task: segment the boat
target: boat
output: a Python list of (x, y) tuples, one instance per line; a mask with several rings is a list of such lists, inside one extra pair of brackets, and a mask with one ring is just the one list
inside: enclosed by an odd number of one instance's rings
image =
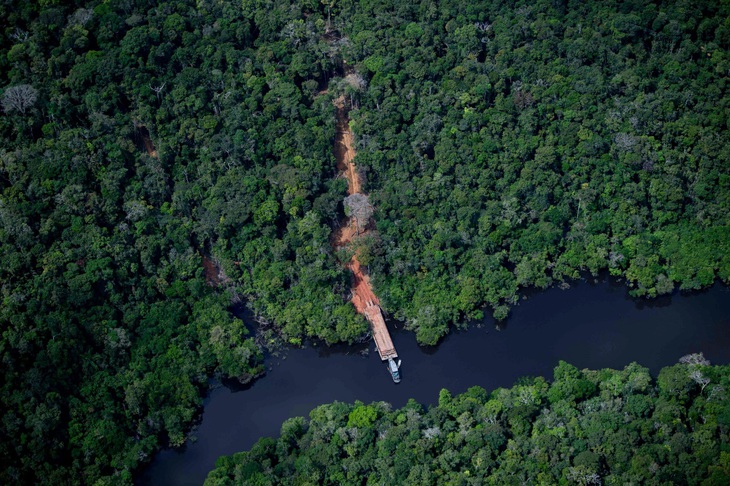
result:
[(399, 359), (397, 365), (393, 358), (388, 358), (388, 369), (394, 382), (398, 384), (401, 380), (399, 370), (401, 363)]

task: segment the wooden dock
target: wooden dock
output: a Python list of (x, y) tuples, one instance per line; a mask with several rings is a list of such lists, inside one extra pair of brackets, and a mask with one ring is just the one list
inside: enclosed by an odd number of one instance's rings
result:
[(368, 301), (364, 311), (364, 315), (370, 323), (374, 340), (379, 354), (382, 361), (397, 358), (398, 356), (383, 317), (381, 309), (378, 304), (372, 301)]

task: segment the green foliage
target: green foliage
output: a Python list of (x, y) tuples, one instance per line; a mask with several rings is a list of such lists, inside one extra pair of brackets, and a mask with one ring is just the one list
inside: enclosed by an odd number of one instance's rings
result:
[[(487, 305), (498, 320), (506, 318), (522, 287), (541, 287), (605, 269), (628, 279), (633, 295), (650, 297), (680, 289), (698, 289), (730, 276), (730, 197), (727, 76), (730, 41), (727, 3), (702, 1), (680, 6), (659, 1), (617, 6), (600, 3), (510, 2), (387, 2), (179, 1), (150, 6), (143, 2), (51, 1), (0, 4), (4, 27), (0, 42), (0, 89), (7, 112), (0, 119), (0, 356), (3, 362), (0, 483), (130, 483), (133, 471), (161, 446), (181, 443), (198, 410), (211, 372), (245, 381), (261, 373), (261, 351), (227, 309), (234, 294), (293, 345), (312, 337), (329, 343), (354, 342), (367, 333), (367, 323), (348, 302), (350, 279), (330, 247), (331, 230), (341, 218), (345, 183), (335, 178), (333, 96), (347, 94), (358, 151), (357, 162), (376, 212), (380, 240), (366, 243), (365, 256), (382, 303), (426, 344), (436, 344), (455, 322), (478, 317)], [(621, 395), (628, 383), (643, 384), (641, 372), (603, 390), (596, 380), (567, 371), (571, 382), (557, 388), (527, 383), (496, 412), (503, 420), (462, 439), (483, 435), (493, 448), (469, 460), (487, 466), (506, 443), (502, 425), (526, 430), (544, 403), (568, 406), (594, 393)], [(309, 483), (356, 481), (371, 456), (347, 470), (319, 470), (320, 458), (295, 460)], [(669, 417), (692, 398), (694, 384), (668, 372), (660, 378), (662, 394), (677, 393), (656, 408)], [(416, 482), (438, 481), (455, 458), (443, 456), (437, 466), (397, 467), (397, 477)], [(199, 254), (215, 255), (226, 277), (216, 290), (206, 285)], [(346, 429), (331, 440), (346, 442), (353, 457), (367, 449), (368, 434), (352, 437)], [(641, 481), (656, 452), (651, 449), (626, 460)], [(596, 465), (587, 454), (572, 471), (543, 479), (571, 481)], [(362, 77), (357, 90), (337, 78), (345, 63)], [(247, 468), (251, 482), (268, 482), (265, 463)], [(459, 442), (458, 415), (442, 438)], [(31, 87), (19, 105), (8, 98), (19, 86)], [(637, 413), (647, 414), (647, 404), (638, 399), (627, 401)], [(422, 415), (414, 407), (403, 415), (405, 425)]]
[(360, 404), (356, 404), (355, 408), (350, 413), (348, 419), (348, 427), (357, 427), (364, 428), (369, 427), (373, 424), (377, 417), (377, 410), (373, 407)]
[(561, 360), (554, 373), (555, 381), (551, 386), (548, 392), (548, 398), (551, 404), (564, 400), (571, 402), (577, 402), (594, 393), (596, 388), (595, 384), (583, 376), (583, 374), (576, 368), (562, 361)]
[[(131, 483), (132, 473), (162, 446), (182, 444), (199, 410), (211, 374), (247, 381), (263, 373), (262, 354), (242, 322), (230, 314), (231, 296), (246, 298), (248, 305), (294, 343), (313, 336), (329, 343), (358, 340), (368, 327), (347, 301), (348, 276), (329, 248), (330, 224), (342, 217), (343, 184), (332, 182), (334, 121), (331, 99), (313, 97), (334, 70), (324, 35), (324, 6), (269, 9), (265, 1), (243, 8), (241, 2), (197, 2), (184, 0), (155, 6), (109, 2), (9, 2), (0, 7), (5, 26), (0, 41), (0, 94), (10, 110), (0, 120), (0, 325), (3, 329), (0, 350), (3, 363), (0, 462), (1, 484)], [(226, 275), (216, 290), (207, 285), (199, 254), (213, 254)], [(27, 85), (28, 98), (11, 106), (7, 88)], [(296, 28), (288, 38), (279, 35), (288, 24)]]
[[(340, 403), (320, 406), (311, 413), (308, 421), (301, 417), (285, 421), (280, 439), (262, 439), (250, 451), (219, 459), (205, 485), (250, 484), (362, 484), (362, 477), (372, 484), (522, 484), (536, 482), (544, 484), (625, 484), (635, 482), (723, 485), (728, 477), (730, 429), (718, 419), (730, 408), (726, 390), (730, 380), (730, 366), (701, 366), (711, 382), (703, 389), (696, 384), (688, 388), (685, 402), (679, 403), (660, 380), (655, 384), (646, 369), (632, 363), (623, 370), (582, 371), (561, 361), (550, 384), (541, 378), (520, 380), (514, 387), (489, 392), (477, 387), (455, 397), (445, 390), (440, 391), (438, 405), (425, 410), (413, 401), (397, 411), (384, 407), (382, 403), (348, 405)], [(659, 375), (680, 374), (688, 377), (697, 367), (688, 363), (663, 369)], [(546, 391), (550, 401), (544, 401)]]
[[(726, 123), (728, 46), (725, 26), (729, 13), (727, 4), (705, 1), (677, 8), (669, 2), (651, 2), (618, 6), (595, 2), (562, 6), (549, 2), (487, 3), (447, 2), (434, 10), (425, 3), (410, 7), (363, 4), (351, 9), (342, 27), (350, 42), (344, 55), (369, 82), (350, 116), (360, 144), (356, 164), (366, 172), (384, 253), (369, 265), (383, 306), (413, 329), (421, 343), (433, 344), (455, 324), (487, 304), (498, 321), (506, 318), (522, 287), (544, 287), (578, 277), (583, 272), (597, 273), (606, 270), (626, 278), (632, 295), (646, 297), (709, 286), (718, 276), (728, 282), (728, 238), (730, 234), (728, 168), (730, 145)], [(704, 41), (696, 36), (697, 25), (703, 25)]]

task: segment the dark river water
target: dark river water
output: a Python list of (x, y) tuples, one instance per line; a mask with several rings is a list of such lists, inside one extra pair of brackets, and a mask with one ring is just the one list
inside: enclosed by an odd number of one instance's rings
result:
[(247, 389), (216, 388), (206, 399), (201, 423), (194, 432), (196, 440), (183, 448), (161, 451), (139, 479), (140, 484), (163, 485), (201, 485), (218, 457), (250, 448), (262, 436), (278, 436), (281, 423), (291, 416), (305, 416), (317, 405), (334, 401), (386, 401), (399, 408), (411, 397), (424, 404), (435, 404), (443, 387), (457, 394), (476, 384), (488, 390), (512, 385), (516, 379), (526, 375), (552, 377), (552, 370), (561, 358), (580, 368), (622, 368), (633, 360), (649, 368), (655, 375), (661, 367), (675, 363), (684, 354), (701, 351), (715, 364), (730, 364), (730, 288), (717, 284), (708, 290), (687, 295), (679, 293), (648, 302), (629, 298), (623, 284), (605, 280), (598, 283), (579, 282), (568, 290), (553, 289), (533, 294), (514, 309), (503, 330), (497, 331), (491, 321), (467, 331), (452, 333), (436, 348), (425, 349), (417, 346), (413, 333), (394, 331), (393, 339), (402, 360), (402, 383), (395, 385), (371, 344), (369, 357), (360, 356), (357, 348), (323, 349), (313, 348), (288, 350), (285, 358), (269, 358), (268, 365), (273, 369)]

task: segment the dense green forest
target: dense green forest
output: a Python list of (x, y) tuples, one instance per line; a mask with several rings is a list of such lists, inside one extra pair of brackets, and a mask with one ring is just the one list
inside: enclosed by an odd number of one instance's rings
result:
[[(730, 194), (727, 79), (730, 68), (730, 22), (728, 2), (460, 2), (221, 0), (151, 2), (139, 0), (8, 2), (0, 3), (0, 99), (3, 115), (0, 119), (0, 355), (3, 367), (0, 431), (0, 483), (122, 483), (161, 446), (182, 444), (212, 374), (247, 381), (263, 371), (261, 350), (228, 308), (242, 298), (262, 323), (295, 345), (310, 337), (330, 343), (366, 338), (368, 326), (349, 304), (349, 277), (329, 245), (330, 233), (342, 218), (346, 181), (337, 178), (332, 150), (335, 128), (333, 97), (346, 94), (359, 149), (357, 160), (375, 206), (380, 239), (368, 239), (365, 257), (385, 309), (405, 321), (422, 343), (433, 344), (455, 323), (478, 317), (486, 304), (503, 320), (523, 287), (542, 287), (606, 269), (626, 278), (637, 297), (700, 288), (717, 278), (730, 279)], [(224, 272), (216, 289), (206, 284), (201, 256), (216, 260)]]
[(360, 485), (364, 484), (449, 485), (595, 484), (682, 484), (727, 485), (730, 479), (730, 366), (710, 366), (699, 354), (683, 358), (684, 363), (663, 369), (655, 382), (646, 369), (633, 363), (622, 370), (581, 371), (563, 361), (556, 367), (551, 384), (542, 378), (524, 378), (508, 389), (499, 388), (489, 393), (478, 386), (454, 397), (445, 389), (439, 394), (438, 405), (426, 409), (414, 401), (394, 411), (388, 403), (334, 403), (313, 409), (308, 418), (292, 418), (283, 423), (279, 439), (263, 438), (249, 451), (221, 458), (205, 482), (206, 486), (239, 485)]
[(466, 2), (456, 10), (428, 2), (399, 4), (392, 16), (384, 13), (378, 1), (356, 9), (342, 26), (349, 39), (346, 55), (369, 83), (358, 99), (361, 108), (351, 113), (360, 148), (356, 163), (366, 171), (382, 240), (372, 248), (374, 284), (384, 306), (416, 331), (420, 342), (434, 343), (462, 316), (479, 317), (486, 302), (498, 320), (504, 319), (522, 287), (549, 285), (603, 270), (625, 277), (634, 296), (650, 296), (709, 285), (717, 276), (730, 281), (730, 154), (728, 76), (730, 72), (730, 21), (728, 2), (527, 2)]

